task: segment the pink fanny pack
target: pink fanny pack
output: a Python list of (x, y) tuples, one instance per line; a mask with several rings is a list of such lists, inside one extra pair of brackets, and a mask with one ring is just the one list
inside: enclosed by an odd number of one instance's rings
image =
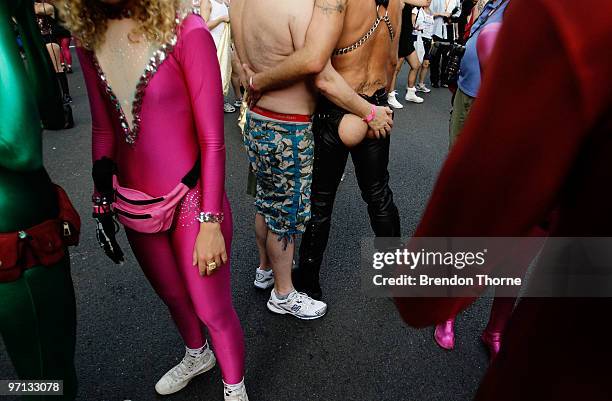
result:
[(122, 187), (118, 183), (117, 175), (113, 175), (113, 185), (115, 192), (115, 199), (113, 203), (113, 208), (117, 215), (119, 222), (125, 226), (135, 231), (142, 233), (157, 233), (166, 231), (170, 229), (174, 220), (174, 215), (179, 203), (189, 190), (196, 185), (200, 164), (199, 158), (195, 165), (171, 192), (161, 197), (153, 197), (138, 190)]

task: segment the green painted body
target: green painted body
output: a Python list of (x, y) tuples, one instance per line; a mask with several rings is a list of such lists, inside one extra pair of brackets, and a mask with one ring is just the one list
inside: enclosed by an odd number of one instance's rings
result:
[[(22, 230), (58, 216), (58, 206), (54, 189), (43, 165), (42, 144), (42, 122), (49, 127), (62, 127), (64, 116), (60, 91), (51, 64), (36, 23), (31, 0), (0, 0), (0, 233)], [(64, 397), (47, 397), (54, 400), (71, 400), (75, 398), (76, 380), (73, 361), (74, 353), (75, 311), (74, 293), (71, 279), (68, 252), (64, 259), (54, 266), (29, 268), (16, 282), (0, 283), (0, 331), (10, 357), (20, 379), (64, 379), (65, 393)], [(27, 61), (22, 59), (16, 39), (13, 22), (17, 22)]]

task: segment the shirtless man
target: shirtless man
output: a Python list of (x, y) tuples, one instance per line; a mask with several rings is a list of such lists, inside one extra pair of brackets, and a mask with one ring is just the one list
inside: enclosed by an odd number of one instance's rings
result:
[[(319, 98), (313, 124), (315, 144), (315, 161), (311, 196), (312, 216), (301, 244), (299, 268), (294, 271), (294, 283), (297, 289), (305, 292), (314, 298), (320, 298), (322, 293), (319, 281), (319, 272), (328, 239), (334, 199), (350, 152), (354, 163), (358, 182), (363, 198), (367, 203), (371, 225), (377, 237), (400, 237), (400, 218), (388, 184), (389, 176), (387, 168), (389, 157), (390, 137), (383, 131), (370, 130), (367, 138), (351, 149), (342, 142), (342, 132), (360, 130), (359, 126), (330, 92), (333, 74), (320, 73), (331, 59), (334, 68), (351, 87), (364, 98), (377, 105), (387, 105), (387, 94), (397, 61), (398, 41), (397, 33), (401, 30), (401, 4), (399, 0), (315, 0), (315, 6), (304, 45), (280, 63), (278, 59), (268, 64), (274, 67), (256, 73), (245, 66), (251, 93), (255, 96), (288, 86), (317, 74), (316, 84), (327, 98)], [(366, 121), (374, 116), (379, 110), (373, 109)], [(281, 5), (276, 2), (272, 8), (265, 7), (266, 12)]]
[[(259, 288), (266, 289), (274, 285), (267, 306), (272, 312), (293, 315), (301, 319), (317, 319), (326, 313), (326, 304), (294, 290), (291, 273), (294, 250), (294, 237), (304, 232), (310, 217), (310, 188), (314, 155), (311, 116), (315, 109), (316, 98), (312, 79), (299, 79), (268, 92), (248, 111), (244, 139), (251, 165), (257, 176), (257, 191), (255, 204), (257, 211), (255, 227), (260, 257), (260, 266), (257, 270), (255, 284)], [(304, 45), (307, 31), (313, 12), (314, 0), (287, 1), (267, 0), (233, 0), (230, 12), (232, 31), (239, 58), (257, 71), (263, 71), (275, 66)], [(326, 71), (333, 95), (349, 110), (364, 117), (372, 114), (372, 105), (355, 93), (329, 65)], [(370, 122), (370, 129), (384, 135), (392, 123), (387, 109), (378, 106), (375, 110), (378, 117)], [(271, 266), (273, 272), (264, 269)]]

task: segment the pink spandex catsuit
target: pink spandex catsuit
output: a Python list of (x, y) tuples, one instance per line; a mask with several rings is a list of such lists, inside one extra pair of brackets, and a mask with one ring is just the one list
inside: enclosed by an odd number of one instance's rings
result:
[[(214, 42), (202, 18), (190, 13), (177, 28), (176, 45), (168, 47), (164, 60), (160, 59), (137, 93), (135, 102), (142, 102), (140, 112), (134, 115), (141, 122), (137, 133), (121, 126), (123, 114), (101, 76), (102, 72), (92, 52), (80, 49), (79, 56), (89, 94), (92, 117), (93, 143), (93, 160), (109, 157), (117, 163), (120, 186), (136, 189), (152, 196), (161, 196), (170, 192), (201, 156), (201, 175), (198, 185), (185, 196), (177, 211), (174, 224), (169, 231), (156, 234), (143, 234), (126, 229), (131, 247), (147, 278), (167, 306), (187, 347), (198, 348), (205, 344), (200, 321), (206, 325), (210, 333), (214, 350), (220, 364), (224, 381), (230, 385), (242, 381), (244, 366), (244, 345), (243, 334), (231, 297), (229, 261), (210, 276), (201, 277), (198, 268), (192, 265), (193, 250), (200, 224), (195, 219), (199, 212), (224, 213), (224, 219), (221, 225), (228, 256), (232, 237), (232, 220), (230, 207), (224, 190), (225, 152), (221, 80)], [(137, 134), (135, 142), (131, 145), (125, 140), (129, 134)]]

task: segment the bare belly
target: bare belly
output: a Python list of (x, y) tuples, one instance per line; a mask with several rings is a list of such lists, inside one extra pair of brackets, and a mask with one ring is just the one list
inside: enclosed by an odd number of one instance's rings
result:
[(264, 94), (257, 104), (257, 106), (279, 113), (292, 114), (312, 115), (315, 108), (315, 97), (314, 92), (310, 86), (305, 82), (301, 82), (290, 87), (281, 90), (268, 92)]
[(334, 65), (337, 69), (338, 72), (353, 89), (357, 94), (370, 96), (381, 88), (387, 88), (392, 77), (389, 77), (386, 67), (382, 66), (378, 68), (365, 68), (359, 69), (351, 67), (343, 68), (338, 68)]
[(334, 67), (345, 80), (357, 93), (369, 96), (381, 88), (387, 88), (392, 78), (396, 63), (394, 59), (389, 57), (389, 51), (384, 46), (388, 46), (386, 38), (383, 36), (376, 39), (356, 50), (346, 54), (332, 57), (332, 63)]

